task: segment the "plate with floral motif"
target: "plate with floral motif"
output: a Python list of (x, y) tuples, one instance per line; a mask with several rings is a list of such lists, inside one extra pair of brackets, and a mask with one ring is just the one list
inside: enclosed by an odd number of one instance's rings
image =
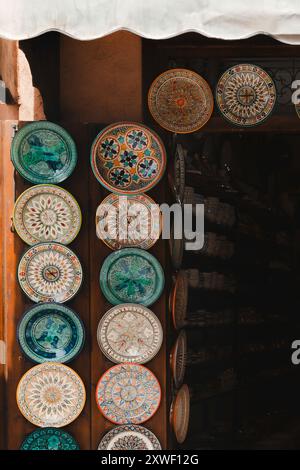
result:
[(160, 126), (172, 132), (185, 134), (193, 132), (201, 128), (210, 118), (213, 111), (214, 101), (212, 92), (208, 83), (198, 74), (190, 70), (181, 68), (168, 70), (157, 77), (153, 82), (148, 93), (148, 104), (151, 115)]
[(32, 186), (21, 194), (17, 200), (14, 207), (13, 218), (14, 228), (19, 235), (27, 244), (32, 245), (41, 242), (50, 242), (55, 241), (66, 245), (72, 242), (76, 237), (80, 230), (82, 218), (80, 208), (74, 197), (66, 190), (57, 186), (49, 184)]
[(98, 324), (97, 337), (99, 346), (105, 356), (113, 362), (120, 363), (126, 362), (135, 363), (145, 363), (151, 360), (158, 352), (161, 346), (163, 338), (163, 333), (160, 321), (152, 311), (141, 305), (128, 303), (115, 306), (105, 313)]
[(78, 374), (71, 368), (63, 364), (46, 362), (35, 366), (27, 371), (20, 380), (17, 388), (16, 397), (18, 406), (21, 413), (25, 418), (33, 424), (40, 427), (52, 427), (59, 428), (67, 425), (74, 421), (81, 413), (85, 405), (86, 395), (84, 384)]
[(190, 410), (190, 395), (188, 386), (185, 384), (180, 387), (173, 400), (170, 411), (170, 422), (172, 426), (174, 433), (178, 443), (181, 444), (185, 441), (188, 431), (189, 426)]
[(161, 446), (156, 436), (148, 429), (142, 426), (134, 425), (121, 425), (115, 427), (107, 433), (105, 435), (102, 439), (98, 447), (98, 450), (125, 450), (161, 450)]
[(62, 303), (68, 301), (75, 296), (81, 286), (83, 278), (82, 268), (79, 259), (71, 249), (59, 243), (41, 243), (31, 247), (23, 254), (18, 267), (18, 277), (19, 283), (25, 294), (34, 302), (55, 302)]
[(45, 121), (38, 121), (27, 124), (19, 130), (14, 137), (11, 149), (11, 159), (16, 169), (21, 176), (30, 182), (35, 184), (52, 183), (59, 183), (67, 179), (73, 171), (77, 162), (77, 153), (76, 146), (71, 136), (60, 126), (51, 122)]
[(91, 153), (91, 165), (95, 176), (100, 183), (107, 189), (112, 192), (119, 194), (137, 194), (146, 192), (156, 185), (163, 175), (165, 170), (166, 162), (166, 153), (164, 145), (158, 135), (149, 128), (139, 123), (124, 122), (120, 122), (111, 125), (103, 129), (96, 138), (92, 146)]
[(124, 363), (114, 366), (105, 372), (98, 382), (96, 390), (96, 401), (99, 409), (106, 419), (116, 424), (140, 424), (150, 419), (156, 412), (159, 407), (161, 399), (161, 390), (159, 382), (153, 373), (145, 367), (137, 364)]
[(164, 273), (160, 264), (156, 258), (145, 250), (134, 248), (125, 248), (112, 253), (104, 261), (100, 273), (100, 286), (104, 295), (112, 305), (117, 305), (123, 303), (132, 303), (141, 304), (145, 306), (151, 306), (160, 296), (164, 287)]
[(244, 127), (258, 125), (268, 118), (274, 107), (276, 100), (276, 88), (272, 79), (268, 73), (259, 66), (251, 64), (238, 64), (226, 70), (219, 80), (216, 90), (216, 99), (219, 109), (223, 116), (233, 124)]
[(18, 326), (18, 330), (17, 334), (19, 343), (25, 355), (34, 362), (40, 363), (53, 361), (63, 363), (73, 360), (80, 352), (84, 344), (85, 334), (83, 324), (78, 315), (68, 307), (55, 303), (45, 303), (33, 306), (24, 314)]
[(101, 203), (97, 208), (96, 217), (96, 231), (98, 238), (102, 240), (108, 247), (114, 250), (129, 247), (141, 248), (146, 250), (151, 248), (159, 238), (161, 231), (161, 214), (159, 206), (148, 196), (144, 194), (120, 196), (115, 194), (109, 194)]
[(19, 450), (40, 451), (44, 450), (48, 451), (69, 450), (79, 450), (79, 446), (75, 439), (66, 431), (55, 428), (42, 428), (34, 431), (25, 438)]

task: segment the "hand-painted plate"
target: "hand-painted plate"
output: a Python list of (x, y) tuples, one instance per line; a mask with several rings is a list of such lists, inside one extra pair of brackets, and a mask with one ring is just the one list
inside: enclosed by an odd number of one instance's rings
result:
[(216, 92), (216, 99), (218, 107), (225, 118), (236, 125), (243, 126), (253, 126), (259, 124), (268, 118), (274, 107), (276, 100), (276, 88), (274, 82), (267, 72), (258, 66), (251, 64), (238, 64), (228, 69), (221, 77), (217, 85)]
[(97, 336), (99, 346), (105, 356), (113, 362), (120, 363), (126, 362), (135, 363), (145, 363), (151, 360), (158, 352), (161, 346), (163, 338), (163, 332), (160, 322), (154, 313), (144, 306), (135, 304), (122, 304), (112, 308), (104, 314), (98, 325)]
[(77, 152), (75, 144), (72, 138), (63, 128), (56, 124), (46, 121), (39, 121), (30, 123), (21, 128), (16, 134), (13, 140), (11, 150), (11, 156), (14, 166), (21, 176), (32, 183), (59, 183), (67, 179), (73, 171), (77, 162)]
[(25, 438), (19, 450), (40, 451), (45, 450), (49, 451), (66, 450), (79, 450), (79, 445), (71, 435), (65, 431), (55, 428), (45, 428), (41, 429), (38, 429), (34, 431)]
[(161, 389), (158, 381), (154, 375), (150, 370), (143, 366), (135, 364), (124, 363), (114, 366), (105, 372), (98, 382), (96, 390), (96, 401), (100, 411), (108, 420), (116, 424), (140, 424), (151, 418), (155, 413), (160, 405), (161, 395)]
[(120, 194), (134, 194), (146, 192), (156, 185), (163, 175), (166, 164), (166, 152), (163, 144), (158, 135), (153, 131), (147, 127), (141, 124), (128, 122), (120, 122), (111, 125), (102, 130), (95, 139), (91, 151), (91, 165), (94, 173), (99, 182), (108, 190)]
[(179, 334), (177, 339), (171, 351), (170, 360), (170, 364), (174, 382), (176, 388), (178, 388), (183, 382), (185, 374), (186, 369), (187, 351), (187, 339), (185, 331), (182, 330)]
[(150, 248), (155, 244), (159, 237), (161, 232), (161, 215), (159, 206), (148, 196), (144, 194), (127, 196), (119, 196), (115, 194), (109, 194), (101, 203), (98, 207), (96, 214), (96, 232), (98, 237), (110, 248), (115, 250), (126, 247), (132, 247), (141, 248), (146, 250)]
[(115, 451), (136, 450), (161, 450), (161, 446), (157, 438), (151, 431), (146, 428), (142, 426), (132, 425), (122, 425), (114, 428), (104, 435), (98, 447), (98, 450), (111, 450)]
[(81, 264), (74, 252), (65, 246), (57, 243), (40, 243), (28, 249), (21, 258), (18, 268), (18, 279), (21, 287), (27, 296), (35, 302), (55, 302), (62, 303), (71, 299), (77, 292), (81, 285), (83, 276)]
[(177, 202), (183, 203), (185, 188), (185, 159), (184, 152), (183, 148), (181, 144), (177, 144), (175, 154), (174, 161), (170, 167), (169, 175), (169, 183), (174, 196)]
[(68, 307), (58, 304), (50, 303), (36, 305), (32, 307), (25, 313), (20, 322), (18, 328), (18, 340), (23, 351), (27, 357), (37, 363), (50, 362), (58, 362), (62, 363), (69, 362), (77, 356), (83, 347), (85, 336), (84, 328), (82, 322), (76, 313)]
[(177, 442), (181, 444), (185, 441), (187, 434), (189, 426), (190, 408), (190, 398), (189, 389), (187, 385), (182, 385), (172, 402), (170, 413), (170, 422), (172, 426)]
[(209, 119), (213, 111), (214, 101), (212, 92), (207, 82), (198, 74), (190, 70), (184, 69), (171, 69), (158, 76), (153, 82), (149, 90), (148, 97), (148, 106), (153, 118), (157, 121), (160, 126), (174, 133), (191, 133), (201, 128)]
[(170, 303), (169, 307), (172, 314), (173, 324), (176, 330), (180, 329), (185, 326), (186, 316), (188, 301), (188, 278), (186, 273), (183, 269), (177, 273), (175, 282), (172, 290), (170, 296)]
[(41, 242), (48, 242), (55, 241), (66, 245), (72, 242), (76, 237), (80, 230), (82, 218), (80, 208), (76, 200), (69, 192), (64, 189), (54, 185), (37, 185), (29, 188), (20, 195), (15, 204), (13, 216), (14, 227), (18, 234), (27, 244), (32, 245)]
[(107, 257), (103, 263), (100, 273), (100, 285), (103, 293), (109, 302), (114, 305), (122, 303), (134, 303), (149, 306), (153, 304), (160, 296), (164, 287), (164, 272), (158, 260), (152, 255), (144, 250), (133, 248), (124, 248), (124, 249), (114, 252)]
[(33, 424), (40, 427), (62, 427), (67, 425), (74, 421), (81, 413), (85, 404), (86, 396), (84, 384), (76, 372), (64, 364), (56, 363), (43, 363), (35, 366), (27, 371), (23, 376), (18, 384), (16, 396), (18, 406), (20, 411), (25, 418)]

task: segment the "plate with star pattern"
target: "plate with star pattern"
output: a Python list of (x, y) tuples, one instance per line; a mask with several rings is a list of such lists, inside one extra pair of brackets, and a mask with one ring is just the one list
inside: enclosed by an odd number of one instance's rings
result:
[(148, 429), (142, 426), (134, 425), (129, 425), (127, 424), (114, 427), (114, 428), (105, 434), (100, 443), (97, 450), (157, 450), (161, 450), (161, 446), (156, 436)]

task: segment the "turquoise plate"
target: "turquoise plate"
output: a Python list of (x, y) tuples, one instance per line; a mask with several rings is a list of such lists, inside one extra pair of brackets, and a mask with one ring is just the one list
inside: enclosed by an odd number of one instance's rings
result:
[(149, 306), (153, 304), (160, 296), (164, 287), (164, 275), (162, 267), (156, 258), (144, 250), (133, 248), (127, 248), (115, 252), (111, 254), (105, 259), (100, 272), (100, 285), (104, 295), (111, 304), (116, 305), (123, 303), (134, 303)]
[(32, 183), (58, 183), (67, 179), (73, 171), (76, 165), (77, 159), (77, 152), (75, 144), (71, 136), (59, 125), (46, 121), (36, 121), (28, 124), (21, 128), (16, 134), (13, 140), (11, 150), (11, 158), (14, 166), (21, 176)]
[(81, 320), (75, 312), (68, 307), (55, 303), (43, 303), (30, 308), (23, 316), (18, 326), (17, 334), (19, 343), (25, 355), (31, 360), (37, 363), (50, 362), (56, 362), (65, 363), (70, 361), (79, 354), (83, 346), (85, 338), (84, 326)]
[(34, 431), (26, 437), (21, 445), (20, 450), (31, 450), (29, 451), (40, 450), (79, 450), (79, 445), (71, 435), (65, 431), (54, 428), (43, 428)]

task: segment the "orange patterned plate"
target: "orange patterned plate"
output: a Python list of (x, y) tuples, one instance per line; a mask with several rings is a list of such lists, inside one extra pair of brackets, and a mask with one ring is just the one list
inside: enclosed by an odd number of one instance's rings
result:
[(185, 270), (182, 270), (177, 273), (174, 285), (171, 292), (169, 300), (169, 308), (172, 315), (173, 323), (175, 329), (178, 330), (185, 326), (186, 315), (188, 302), (188, 278)]

